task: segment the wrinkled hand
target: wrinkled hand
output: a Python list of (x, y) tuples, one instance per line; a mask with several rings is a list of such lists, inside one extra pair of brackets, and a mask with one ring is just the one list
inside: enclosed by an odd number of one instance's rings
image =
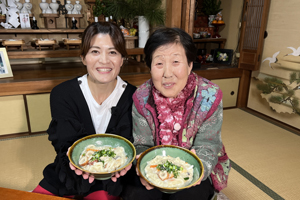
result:
[[(140, 182), (141, 180), (142, 185), (144, 185), (147, 190), (150, 190), (154, 188), (153, 186), (152, 186), (145, 180), (141, 177), (140, 178)], [(140, 176), (138, 170), (136, 167), (136, 172), (138, 176)], [(141, 154), (140, 154), (136, 156), (136, 160), (137, 159), (139, 158)]]
[(111, 178), (112, 181), (114, 182), (118, 181), (117, 180), (120, 176), (124, 176), (127, 172), (127, 171), (131, 169), (132, 165), (132, 163), (126, 167), (122, 170), (118, 172), (115, 173)]
[[(69, 161), (69, 165), (71, 169), (71, 170), (76, 171), (74, 172), (78, 175), (82, 175), (84, 179), (88, 179), (90, 184), (91, 183), (94, 181), (94, 176), (89, 174), (89, 173), (84, 172), (81, 170), (77, 168), (70, 162)], [(68, 157), (69, 149), (71, 148), (69, 148), (66, 154)]]
[[(200, 177), (200, 180), (196, 183), (190, 187), (196, 186), (196, 185), (199, 185), (201, 182), (203, 178), (203, 175)], [(192, 153), (196, 154), (195, 150), (194, 149), (191, 149), (191, 151)], [(204, 173), (203, 174), (204, 174)]]

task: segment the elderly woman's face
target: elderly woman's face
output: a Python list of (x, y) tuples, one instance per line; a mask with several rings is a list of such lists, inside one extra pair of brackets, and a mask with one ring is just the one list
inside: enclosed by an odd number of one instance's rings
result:
[(192, 69), (192, 63), (188, 63), (184, 48), (181, 44), (177, 43), (171, 43), (173, 44), (168, 44), (161, 46), (154, 51), (152, 59), (151, 68), (151, 74), (153, 83), (156, 89), (160, 91), (164, 96), (169, 98), (172, 97), (176, 97), (185, 86), (187, 82), (188, 77)]

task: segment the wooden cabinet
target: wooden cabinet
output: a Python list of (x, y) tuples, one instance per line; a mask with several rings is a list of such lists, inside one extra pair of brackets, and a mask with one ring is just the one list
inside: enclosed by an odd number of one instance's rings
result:
[(223, 93), (223, 107), (226, 108), (232, 107), (236, 107), (237, 103), (237, 99), (239, 84), (239, 78), (229, 78), (231, 79), (227, 79), (211, 80), (211, 81), (219, 86)]

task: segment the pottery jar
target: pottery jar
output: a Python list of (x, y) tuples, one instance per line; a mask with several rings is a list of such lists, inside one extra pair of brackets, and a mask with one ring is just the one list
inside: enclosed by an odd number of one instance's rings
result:
[(17, 6), (17, 8), (19, 11), (20, 13), (23, 6), (22, 2), (21, 4), (20, 1), (21, 0), (16, 0), (16, 2), (15, 2)]
[(23, 5), (23, 9), (25, 7), (27, 9), (27, 13), (31, 14), (32, 4), (31, 5), (30, 0), (25, 0), (25, 3)]
[(57, 14), (57, 11), (59, 7), (59, 4), (55, 1), (57, 0), (52, 0), (52, 3), (50, 3), (50, 8), (52, 9), (52, 13), (55, 14)]
[(46, 11), (48, 7), (49, 4), (45, 1), (47, 0), (41, 0), (43, 1), (39, 4), (42, 11), (42, 13), (46, 13)]
[(65, 3), (65, 7), (68, 12), (66, 13), (68, 14), (72, 14), (73, 7), (75, 7), (70, 3), (72, 2), (68, 0), (67, 3), (66, 5)]
[(79, 15), (80, 14), (82, 13), (80, 12), (82, 8), (82, 4), (81, 6), (80, 1), (75, 1), (76, 5), (75, 3), (74, 7), (77, 11)]
[(52, 14), (52, 10), (49, 5), (48, 6), (45, 13), (48, 14)]

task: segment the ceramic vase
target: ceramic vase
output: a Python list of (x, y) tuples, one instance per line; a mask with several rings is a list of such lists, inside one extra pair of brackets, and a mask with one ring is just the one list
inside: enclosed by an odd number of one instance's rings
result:
[(42, 13), (46, 13), (46, 11), (49, 5), (46, 1), (47, 0), (41, 0), (43, 1), (39, 4), (42, 11)]
[(67, 3), (66, 5), (65, 3), (65, 7), (68, 12), (66, 13), (68, 14), (72, 14), (73, 7), (75, 7), (70, 3), (72, 2), (68, 0)]
[(24, 4), (20, 3), (20, 0), (16, 0), (16, 3), (15, 1), (18, 11), (19, 9), (19, 13), (21, 13), (21, 8), (22, 10), (23, 5)]
[(32, 4), (31, 5), (30, 0), (25, 0), (25, 3), (23, 5), (23, 9), (25, 7), (27, 9), (27, 13), (31, 14)]
[(209, 15), (208, 20), (208, 27), (215, 27), (212, 25), (212, 21), (215, 19), (215, 15)]
[(147, 41), (149, 37), (149, 23), (147, 19), (143, 16), (138, 16), (138, 20), (139, 34), (139, 48), (144, 48)]
[(23, 7), (20, 12), (20, 13), (24, 14), (28, 14), (28, 11), (25, 6), (25, 2), (23, 6)]
[(75, 1), (76, 5), (75, 3), (74, 7), (77, 11), (78, 13), (76, 14), (81, 14), (81, 12), (80, 12), (82, 8), (82, 4), (81, 6), (80, 1)]
[(57, 0), (52, 0), (52, 4), (51, 2), (50, 5), (49, 5), (51, 9), (53, 14), (57, 14), (57, 11), (59, 7), (59, 4), (55, 1)]
[(48, 14), (52, 14), (52, 10), (49, 5), (48, 6), (45, 13)]
[(79, 14), (75, 6), (77, 5), (75, 4), (72, 11), (72, 14)]

